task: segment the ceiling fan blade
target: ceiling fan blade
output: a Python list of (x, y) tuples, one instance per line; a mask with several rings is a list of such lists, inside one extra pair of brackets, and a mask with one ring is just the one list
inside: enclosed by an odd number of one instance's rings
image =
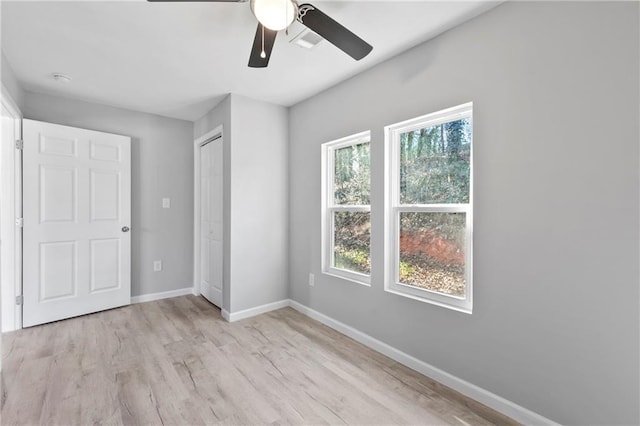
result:
[[(261, 68), (267, 67), (277, 34), (277, 32), (264, 27), (259, 22), (256, 32), (249, 60), (248, 67)], [(261, 54), (263, 51), (264, 46), (264, 52), (266, 56), (262, 59)], [(264, 35), (264, 42), (263, 39), (263, 33)]]
[(349, 30), (312, 5), (308, 4), (301, 4), (299, 8), (298, 20), (304, 25), (349, 55), (356, 60), (360, 60), (370, 53), (373, 47)]
[(178, 3), (197, 2), (234, 2), (241, 3), (249, 1), (247, 0), (146, 0), (149, 2), (171, 2)]

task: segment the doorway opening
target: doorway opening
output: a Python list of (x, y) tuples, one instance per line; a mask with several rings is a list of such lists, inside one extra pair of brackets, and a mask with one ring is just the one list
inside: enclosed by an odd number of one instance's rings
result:
[(1, 108), (1, 121), (0, 172), (1, 177), (0, 198), (0, 262), (1, 316), (2, 332), (12, 331), (22, 328), (22, 231), (21, 227), (22, 209), (22, 185), (21, 181), (22, 171), (22, 154), (20, 142), (22, 138), (22, 114), (6, 89), (2, 85)]

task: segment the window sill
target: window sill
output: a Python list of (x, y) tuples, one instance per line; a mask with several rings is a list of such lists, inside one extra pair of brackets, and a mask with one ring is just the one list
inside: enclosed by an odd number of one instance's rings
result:
[(469, 307), (461, 305), (449, 303), (439, 300), (434, 300), (433, 298), (423, 297), (403, 291), (385, 286), (385, 290), (386, 292), (394, 294), (422, 302), (438, 306), (459, 312), (471, 315), (472, 313), (472, 307), (471, 302), (462, 301), (469, 304)]
[(371, 287), (370, 281), (370, 277), (363, 274), (359, 274), (350, 272), (343, 270), (332, 268), (322, 271), (323, 274), (348, 281), (367, 287)]

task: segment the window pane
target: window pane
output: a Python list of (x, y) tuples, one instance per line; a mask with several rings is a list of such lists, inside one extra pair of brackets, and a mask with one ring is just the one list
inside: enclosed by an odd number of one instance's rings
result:
[(472, 135), (470, 119), (467, 118), (400, 134), (400, 204), (463, 203), (469, 203), (470, 153)]
[(370, 274), (370, 212), (334, 212), (334, 240), (333, 263), (334, 267), (353, 271), (365, 274)]
[(400, 249), (399, 282), (449, 295), (465, 297), (465, 241), (466, 213), (434, 213), (410, 212), (400, 214)]
[(335, 150), (334, 163), (334, 203), (337, 205), (369, 205), (370, 183), (370, 154), (369, 143), (363, 143)]

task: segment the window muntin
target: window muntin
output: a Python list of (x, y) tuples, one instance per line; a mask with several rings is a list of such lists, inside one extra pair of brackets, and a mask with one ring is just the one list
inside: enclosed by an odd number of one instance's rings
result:
[(387, 172), (387, 249), (392, 255), (388, 257), (385, 285), (385, 290), (413, 298), (471, 313), (472, 305), (471, 262), (472, 186), (472, 105), (470, 103), (386, 127), (386, 140), (388, 153)]
[(323, 144), (323, 243), (323, 272), (327, 273), (368, 285), (370, 281), (370, 142), (370, 132), (366, 132)]

